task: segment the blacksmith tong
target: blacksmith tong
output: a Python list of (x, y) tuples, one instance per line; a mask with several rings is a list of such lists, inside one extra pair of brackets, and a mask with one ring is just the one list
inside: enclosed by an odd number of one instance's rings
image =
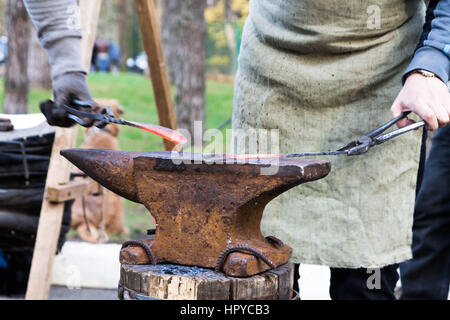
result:
[(381, 144), (393, 138), (410, 131), (415, 130), (421, 127), (425, 126), (425, 122), (422, 120), (409, 125), (383, 134), (389, 128), (394, 125), (400, 120), (406, 118), (410, 111), (407, 111), (396, 117), (391, 120), (383, 125), (370, 132), (365, 134), (359, 138), (351, 141), (345, 144), (345, 145), (336, 151), (343, 152), (350, 156), (355, 155), (359, 155), (368, 152), (371, 147)]
[[(184, 144), (187, 140), (182, 134), (172, 129), (152, 124), (146, 124), (134, 122), (119, 118), (115, 116), (111, 107), (107, 106), (102, 108), (100, 113), (93, 112), (93, 106), (88, 102), (75, 99), (71, 99), (70, 106), (67, 104), (61, 104), (60, 106), (67, 114), (68, 118), (85, 127), (95, 126), (99, 128), (102, 128), (111, 123), (130, 126), (144, 130), (158, 135), (165, 139), (178, 144)], [(53, 103), (50, 100), (43, 103)]]
[[(252, 159), (275, 158), (291, 158), (313, 156), (319, 156), (342, 155), (353, 156), (367, 153), (371, 147), (381, 144), (393, 138), (405, 133), (419, 128), (425, 126), (425, 121), (419, 121), (404, 127), (384, 133), (388, 129), (402, 119), (406, 117), (411, 111), (407, 111), (372, 131), (354, 140), (349, 141), (343, 146), (335, 151), (311, 152), (298, 153), (276, 154), (253, 154), (247, 155), (223, 154), (227, 157), (237, 159)], [(216, 155), (204, 155), (205, 158), (211, 157)]]
[(406, 118), (410, 111), (407, 111), (389, 121), (381, 126), (366, 134), (354, 140), (349, 141), (343, 146), (335, 151), (325, 152), (315, 152), (295, 153), (285, 154), (284, 157), (303, 157), (310, 156), (333, 155), (347, 155), (349, 156), (360, 155), (368, 152), (371, 147), (381, 144), (393, 138), (408, 132), (419, 128), (425, 126), (425, 122), (422, 120), (401, 128), (384, 133), (388, 129), (402, 119)]

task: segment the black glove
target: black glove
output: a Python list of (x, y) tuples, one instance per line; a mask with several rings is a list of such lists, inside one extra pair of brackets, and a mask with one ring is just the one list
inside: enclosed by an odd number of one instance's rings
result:
[(80, 108), (76, 105), (72, 104), (73, 99), (81, 100), (89, 103), (93, 108), (89, 110), (84, 110), (82, 111), (98, 112), (98, 107), (92, 97), (88, 87), (85, 74), (81, 72), (69, 72), (56, 77), (53, 81), (53, 93), (55, 100), (55, 102), (48, 100), (40, 104), (41, 111), (47, 119), (47, 121), (50, 125), (64, 127), (69, 127), (73, 125), (75, 121), (67, 117), (67, 112), (59, 106), (65, 104), (74, 108)]

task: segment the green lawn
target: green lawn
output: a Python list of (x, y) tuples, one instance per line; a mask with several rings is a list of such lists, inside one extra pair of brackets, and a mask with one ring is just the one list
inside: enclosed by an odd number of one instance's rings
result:
[[(90, 73), (89, 78), (89, 86), (94, 98), (113, 98), (118, 100), (125, 110), (124, 118), (133, 121), (158, 124), (158, 120), (151, 83), (148, 78), (138, 74), (126, 73), (115, 75), (104, 73)], [(233, 88), (232, 84), (208, 81), (206, 88), (206, 128), (217, 128), (231, 116), (232, 110)], [(119, 138), (121, 149), (142, 151), (163, 150), (162, 140), (157, 136), (135, 128), (127, 127), (122, 127)], [(126, 200), (126, 222), (131, 232), (129, 238), (137, 237), (151, 227), (153, 223), (144, 207)], [(32, 90), (29, 95), (29, 113), (39, 112), (39, 102), (51, 97), (51, 90)], [(3, 101), (4, 91), (3, 83), (0, 83), (0, 101)], [(125, 240), (125, 237), (114, 237), (110, 240)], [(83, 138), (80, 133), (79, 143)], [(228, 125), (224, 129), (232, 127)]]
[[(121, 105), (125, 108), (124, 118), (134, 121), (157, 124), (158, 120), (151, 83), (149, 79), (141, 75), (130, 73), (123, 73), (116, 75), (104, 73), (93, 73), (89, 75), (89, 86), (94, 98), (113, 98), (118, 100)], [(232, 109), (233, 87), (231, 84), (208, 81), (206, 91), (206, 128), (217, 128), (231, 116)], [(121, 148), (125, 150), (141, 150), (145, 151), (158, 150), (163, 150), (163, 145), (161, 139), (157, 136), (138, 129), (127, 127), (123, 127), (121, 131), (120, 138)], [(29, 97), (29, 112), (39, 112), (39, 102), (51, 97), (51, 90), (31, 90)], [(3, 83), (0, 83), (0, 101), (3, 101), (4, 89)]]

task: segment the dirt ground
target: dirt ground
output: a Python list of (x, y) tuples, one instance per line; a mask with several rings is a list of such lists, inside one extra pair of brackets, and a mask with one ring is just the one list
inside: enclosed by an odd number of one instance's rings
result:
[[(79, 289), (68, 289), (67, 287), (59, 286), (52, 286), (50, 292), (49, 300), (118, 300), (117, 290), (109, 289), (89, 289), (85, 288)], [(23, 300), (25, 296), (14, 296), (12, 297), (0, 296), (0, 300)]]

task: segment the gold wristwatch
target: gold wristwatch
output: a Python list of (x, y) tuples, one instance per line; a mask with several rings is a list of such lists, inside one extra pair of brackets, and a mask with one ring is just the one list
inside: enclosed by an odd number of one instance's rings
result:
[(435, 73), (425, 70), (421, 69), (417, 69), (412, 71), (408, 74), (408, 76), (413, 74), (418, 73), (425, 77), (430, 78), (437, 78), (439, 79)]

